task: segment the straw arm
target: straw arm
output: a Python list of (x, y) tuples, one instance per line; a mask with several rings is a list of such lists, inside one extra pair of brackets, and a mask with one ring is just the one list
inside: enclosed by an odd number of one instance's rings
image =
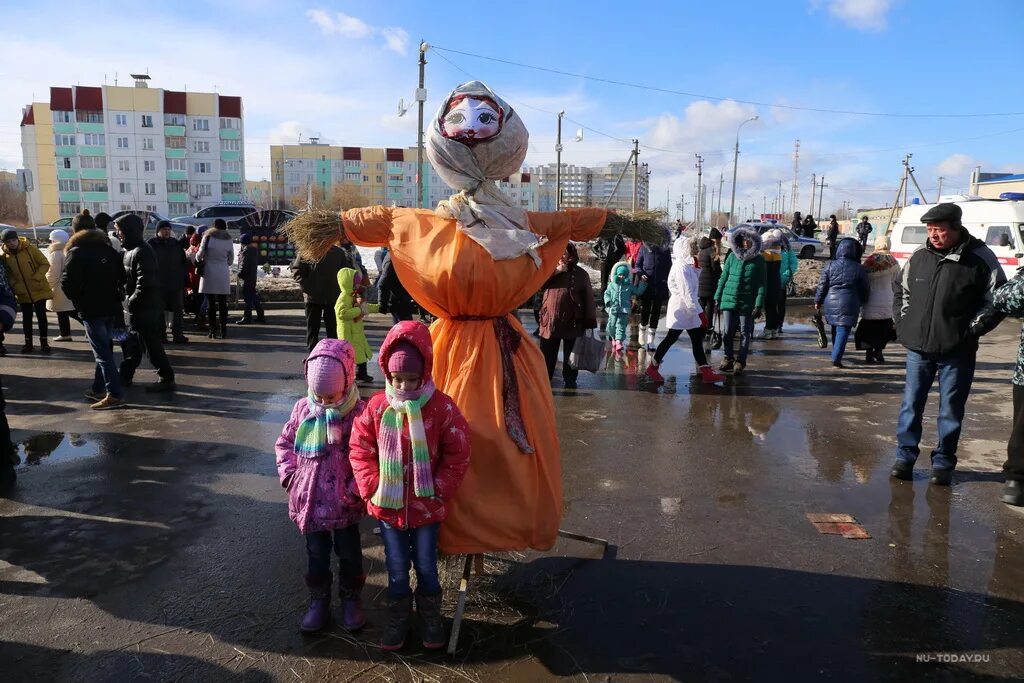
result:
[(664, 223), (666, 216), (665, 211), (639, 211), (633, 214), (608, 212), (604, 226), (599, 237), (606, 238), (613, 237), (617, 234), (651, 244), (663, 244), (668, 238), (668, 229)]
[(296, 248), (300, 259), (311, 262), (318, 262), (325, 256), (332, 246), (338, 243), (345, 236), (341, 213), (324, 209), (312, 209), (299, 215), (278, 229)]

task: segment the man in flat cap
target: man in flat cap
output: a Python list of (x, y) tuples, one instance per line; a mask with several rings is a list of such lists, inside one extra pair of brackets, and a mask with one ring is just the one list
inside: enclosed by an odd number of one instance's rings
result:
[(946, 486), (951, 484), (965, 406), (973, 382), (979, 338), (996, 327), (1003, 317), (993, 306), (994, 291), (1007, 281), (994, 253), (980, 240), (970, 235), (961, 223), (962, 211), (955, 203), (941, 203), (929, 209), (920, 219), (927, 227), (928, 241), (914, 252), (894, 287), (894, 313), (899, 340), (907, 349), (905, 392), (898, 418), (896, 462), (890, 474), (897, 479), (911, 480), (922, 434), (922, 419), (929, 392), (936, 378), (939, 386), (938, 444), (931, 454), (932, 484)]

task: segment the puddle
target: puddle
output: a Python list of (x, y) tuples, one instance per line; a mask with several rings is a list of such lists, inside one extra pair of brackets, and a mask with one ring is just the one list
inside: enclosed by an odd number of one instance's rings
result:
[(16, 444), (18, 461), (22, 468), (36, 466), (44, 463), (60, 462), (98, 456), (100, 447), (84, 435), (75, 433), (51, 432), (44, 432), (33, 435)]

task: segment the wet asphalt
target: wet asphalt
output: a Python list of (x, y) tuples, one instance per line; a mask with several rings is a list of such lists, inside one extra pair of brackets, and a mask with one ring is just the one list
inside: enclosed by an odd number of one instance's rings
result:
[[(890, 481), (895, 419), (902, 388), (902, 351), (891, 346), (884, 366), (867, 365), (851, 347), (846, 371), (834, 371), (798, 308), (780, 341), (756, 341), (746, 374), (717, 386), (701, 385), (686, 344), (678, 343), (663, 365), (664, 386), (643, 377), (648, 354), (634, 352), (597, 375), (582, 373), (578, 391), (553, 381), (563, 453), (564, 529), (610, 540), (611, 550), (563, 538), (552, 552), (489, 556), (484, 576), (475, 576), (457, 656), (424, 653), (412, 636), (401, 658), (375, 649), (385, 580), (380, 543), (364, 523), (371, 622), (363, 634), (349, 635), (335, 627), (317, 637), (301, 637), (294, 628), (305, 604), (303, 541), (290, 520), (274, 467), (273, 444), (302, 388), (303, 330), (299, 310), (272, 311), (267, 325), (232, 329), (230, 338), (170, 348), (180, 387), (175, 396), (146, 395), (141, 386), (155, 377), (144, 365), (128, 395), (132, 409), (94, 414), (83, 396), (93, 363), (80, 328), (49, 357), (19, 355), (10, 335), (2, 379), (20, 463), (18, 487), (0, 502), (0, 659), (4, 681), (246, 680), (628, 680), (1018, 680), (1024, 669), (1024, 512), (998, 502), (1011, 410), (1009, 379), (1020, 327), (1009, 320), (984, 340), (952, 488), (931, 487), (924, 457), (912, 483)], [(815, 513), (851, 514), (871, 537), (860, 540), (819, 533), (806, 517)], [(452, 614), (459, 560), (444, 562), (447, 614)], [(383, 317), (375, 317), (368, 332), (375, 347), (387, 331)], [(934, 441), (934, 400), (926, 416), (924, 445)]]

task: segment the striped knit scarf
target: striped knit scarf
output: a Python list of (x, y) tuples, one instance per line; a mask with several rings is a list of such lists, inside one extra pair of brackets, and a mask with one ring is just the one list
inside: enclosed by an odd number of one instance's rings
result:
[(433, 382), (428, 380), (422, 387), (414, 392), (397, 392), (389, 382), (386, 386), (386, 394), (388, 405), (382, 417), (379, 435), (379, 486), (371, 501), (376, 506), (387, 509), (401, 509), (404, 504), (404, 488), (402, 438), (402, 425), (407, 416), (412, 453), (414, 492), (417, 497), (430, 497), (434, 495), (433, 477), (430, 464), (430, 455), (421, 413), (422, 406), (433, 396), (435, 389)]
[(326, 446), (343, 442), (343, 424), (345, 416), (349, 414), (361, 398), (357, 387), (353, 382), (346, 398), (335, 404), (322, 404), (316, 400), (311, 390), (308, 394), (307, 399), (311, 414), (301, 422), (296, 431), (294, 451), (300, 457), (314, 459), (326, 455)]

